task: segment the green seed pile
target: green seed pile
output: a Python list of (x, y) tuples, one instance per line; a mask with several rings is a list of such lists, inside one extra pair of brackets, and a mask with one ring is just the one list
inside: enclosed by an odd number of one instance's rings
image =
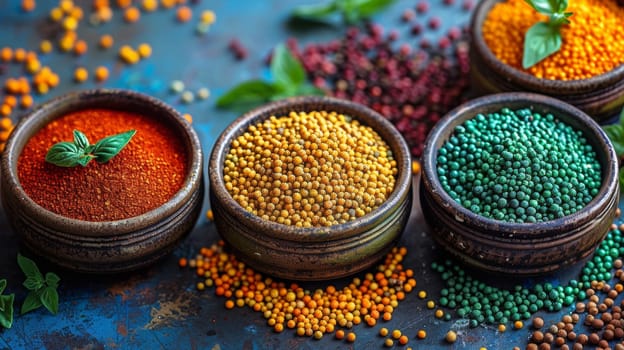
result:
[[(456, 317), (468, 319), (470, 327), (476, 327), (481, 324), (505, 324), (509, 322), (526, 320), (539, 311), (558, 311), (575, 304), (578, 313), (587, 312), (590, 319), (601, 313), (612, 310), (613, 301), (617, 295), (624, 290), (624, 276), (623, 263), (621, 258), (624, 254), (624, 224), (619, 228), (614, 224), (590, 260), (585, 263), (578, 280), (571, 280), (556, 286), (549, 283), (537, 284), (529, 289), (519, 285), (510, 290), (497, 288), (477, 279), (464, 271), (461, 267), (450, 260), (432, 264), (432, 269), (438, 273), (444, 282), (444, 288), (440, 290), (439, 305), (455, 310)], [(601, 303), (593, 296), (602, 292), (607, 299)], [(448, 312), (443, 315), (445, 320), (451, 320), (453, 316)], [(607, 283), (615, 278), (615, 285), (612, 287)], [(590, 300), (587, 305), (583, 303), (589, 296)], [(620, 328), (624, 327), (624, 323), (618, 323)], [(603, 325), (606, 330), (608, 322)], [(599, 325), (599, 321), (593, 325)], [(619, 307), (624, 308), (624, 304)]]
[(347, 222), (371, 212), (385, 201), (394, 188), (397, 166), (390, 148), (371, 127), (363, 125), (354, 119), (334, 112), (315, 111), (311, 112), (292, 112), (286, 116), (273, 116), (261, 123), (249, 127), (247, 131), (234, 140), (225, 161), (224, 178), (226, 189), (239, 204), (248, 211), (264, 219), (288, 225), (304, 227), (330, 226)]
[(541, 115), (527, 108), (514, 111), (504, 107), (499, 112), (486, 115), (480, 114), (456, 127), (448, 141), (439, 149), (437, 159), (437, 173), (444, 190), (457, 202), (474, 213), (498, 220), (509, 222), (539, 222), (551, 220), (572, 214), (587, 205), (598, 192), (601, 185), (601, 167), (594, 151), (581, 132), (564, 123), (551, 114)]

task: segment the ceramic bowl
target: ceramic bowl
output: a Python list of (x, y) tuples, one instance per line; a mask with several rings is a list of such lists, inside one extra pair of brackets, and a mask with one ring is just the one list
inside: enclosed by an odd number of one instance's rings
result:
[[(170, 252), (174, 247), (193, 227), (201, 210), (204, 192), (202, 165), (203, 159), (199, 138), (188, 122), (171, 107), (156, 99), (134, 91), (97, 89), (70, 93), (51, 100), (39, 106), (21, 120), (16, 126), (7, 142), (1, 165), (1, 195), (5, 214), (12, 227), (19, 235), (23, 243), (34, 253), (62, 267), (80, 272), (95, 273), (112, 273), (133, 270), (149, 265)], [(48, 123), (70, 112), (90, 108), (104, 108), (134, 112), (159, 118), (166, 127), (174, 128), (181, 138), (188, 153), (188, 171), (181, 188), (172, 198), (159, 207), (140, 215), (120, 220), (99, 222), (79, 220), (59, 215), (44, 208), (28, 197), (20, 183), (17, 171), (18, 158), (28, 140)]]
[(483, 0), (478, 3), (471, 17), (470, 30), (471, 35), (470, 54), (472, 87), (475, 93), (483, 95), (504, 92), (521, 91), (537, 93), (554, 97), (570, 104), (580, 109), (598, 122), (606, 122), (618, 116), (624, 105), (624, 65), (621, 65), (613, 70), (589, 79), (564, 81), (558, 80), (541, 79), (503, 63), (494, 55), (485, 42), (482, 33), (482, 25), (492, 7), (503, 0)]
[[(218, 232), (241, 259), (255, 269), (274, 276), (296, 280), (323, 280), (343, 277), (365, 269), (375, 264), (394, 246), (401, 235), (411, 210), (412, 194), (411, 158), (406, 142), (394, 127), (383, 117), (365, 106), (348, 101), (324, 97), (299, 97), (273, 102), (243, 114), (225, 129), (218, 139), (211, 153), (209, 164), (210, 202)], [(233, 140), (247, 130), (249, 126), (262, 122), (272, 116), (288, 115), (290, 111), (311, 111), (315, 110), (335, 111), (352, 117), (376, 130), (389, 146), (397, 163), (398, 172), (394, 190), (383, 204), (368, 214), (347, 223), (326, 227), (299, 228), (266, 220), (248, 212), (236, 202), (225, 188), (223, 171), (225, 158), (229, 151)]]
[[(581, 260), (591, 254), (607, 233), (615, 217), (619, 201), (618, 167), (615, 151), (606, 135), (594, 120), (578, 109), (566, 103), (546, 96), (529, 93), (504, 93), (487, 96), (472, 100), (451, 111), (433, 128), (426, 141), (422, 161), (420, 199), (424, 217), (429, 225), (432, 238), (452, 256), (472, 266), (485, 271), (506, 274), (534, 275), (547, 273)], [(498, 112), (503, 107), (517, 109), (529, 107), (541, 114), (552, 113), (562, 121), (582, 132), (597, 154), (602, 170), (602, 184), (597, 195), (582, 209), (573, 214), (549, 221), (534, 223), (511, 223), (492, 219), (473, 213), (456, 202), (445, 192), (437, 176), (437, 152), (448, 140), (456, 126), (480, 113)]]

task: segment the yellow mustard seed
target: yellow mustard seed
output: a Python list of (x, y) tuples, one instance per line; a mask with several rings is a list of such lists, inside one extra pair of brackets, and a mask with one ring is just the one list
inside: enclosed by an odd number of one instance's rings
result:
[(321, 111), (292, 112), (284, 116), (273, 116), (258, 124), (250, 126), (245, 132), (234, 140), (224, 163), (224, 173), (225, 187), (235, 200), (246, 210), (266, 220), (301, 227), (311, 227), (328, 226), (345, 223), (367, 214), (383, 203), (394, 189), (397, 165), (389, 146), (374, 130), (347, 116), (335, 112)]

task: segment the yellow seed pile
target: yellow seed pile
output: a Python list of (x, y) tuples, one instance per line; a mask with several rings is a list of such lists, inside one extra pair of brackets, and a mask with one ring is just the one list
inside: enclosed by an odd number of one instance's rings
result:
[(330, 226), (347, 222), (363, 216), (376, 208), (386, 200), (394, 188), (397, 166), (389, 147), (373, 129), (347, 116), (333, 112), (314, 111), (310, 112), (292, 112), (286, 116), (273, 116), (258, 125), (253, 125), (233, 142), (224, 164), (224, 179), (227, 190), (238, 203), (248, 211), (266, 220), (301, 227)]

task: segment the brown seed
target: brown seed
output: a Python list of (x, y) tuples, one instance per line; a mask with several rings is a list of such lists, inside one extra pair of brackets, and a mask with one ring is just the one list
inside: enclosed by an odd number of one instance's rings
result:
[(569, 350), (569, 346), (566, 344), (562, 344), (561, 346), (561, 350)]
[(582, 302), (577, 302), (576, 305), (576, 311), (577, 313), (581, 313), (585, 312), (586, 304)]
[(588, 340), (590, 344), (598, 345), (596, 344), (598, 344), (600, 340), (600, 336), (596, 333), (591, 333), (589, 336)]
[(548, 330), (551, 334), (556, 334), (558, 332), (559, 328), (557, 325), (551, 325)]
[(575, 332), (574, 331), (570, 331), (567, 333), (567, 337), (568, 339), (573, 341), (576, 340), (577, 336)]
[(623, 337), (624, 337), (624, 329), (618, 327), (614, 329), (614, 334), (615, 338), (620, 339)]
[(565, 329), (567, 332), (571, 332), (574, 328), (574, 323), (568, 323), (565, 325)]
[(603, 339), (598, 342), (598, 347), (599, 347), (603, 349), (608, 349), (608, 348), (610, 349), (608, 341), (607, 341)]
[(545, 334), (544, 335), (544, 343), (548, 343), (549, 344), (553, 342), (554, 340), (554, 335), (551, 333), (547, 333)]
[(539, 343), (543, 342), (544, 338), (544, 333), (538, 330), (533, 332), (531, 339), (537, 343)]
[(602, 335), (603, 339), (605, 339), (609, 341), (613, 339), (614, 339), (614, 331), (609, 329), (608, 329), (604, 331)]
[(528, 345), (527, 343), (526, 350), (538, 350), (538, 345), (533, 343), (529, 343)]
[(614, 350), (624, 350), (624, 345), (620, 343), (616, 344), (615, 343)]
[(562, 318), (562, 322), (567, 323), (565, 324), (570, 323), (572, 322), (572, 318), (571, 315), (564, 315)]
[(590, 314), (588, 314), (585, 319), (584, 324), (588, 326), (590, 326), (592, 323), (594, 319), (594, 316)]
[(540, 317), (534, 317), (532, 321), (532, 324), (533, 328), (538, 329), (542, 328), (544, 325), (544, 320)]
[(577, 337), (577, 343), (584, 345), (588, 343), (589, 339), (589, 336), (585, 334), (579, 334)]
[(595, 329), (602, 329), (604, 327), (604, 323), (603, 320), (597, 318), (593, 320), (591, 326)]
[(555, 344), (557, 347), (561, 347), (562, 345), (566, 343), (566, 339), (567, 338), (558, 336), (555, 340)]
[(551, 348), (551, 347), (550, 343), (543, 343), (539, 345), (538, 349), (541, 350), (550, 350)]
[(573, 350), (583, 350), (583, 345), (579, 343), (575, 343), (573, 346)]
[(580, 316), (577, 314), (575, 313), (571, 315), (572, 319), (572, 320), (574, 324), (578, 323), (579, 319), (580, 321)]
[(556, 335), (563, 338), (567, 337), (567, 331), (563, 328), (559, 330)]
[(601, 315), (600, 319), (606, 323), (609, 323), (613, 318), (612, 314), (606, 312), (602, 314)]
[(614, 299), (619, 295), (617, 294), (619, 294), (617, 290), (613, 289), (612, 289), (607, 293), (609, 294), (607, 294), (609, 298)]

